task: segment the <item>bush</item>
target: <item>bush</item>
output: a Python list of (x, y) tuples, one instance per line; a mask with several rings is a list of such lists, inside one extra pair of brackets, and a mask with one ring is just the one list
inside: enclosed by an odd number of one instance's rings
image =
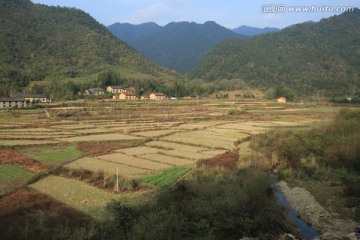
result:
[(75, 112), (59, 112), (57, 115), (57, 117), (64, 117), (65, 118), (75, 116)]
[(360, 222), (360, 207), (356, 207), (355, 212), (354, 220), (357, 222)]
[[(110, 225), (116, 227), (116, 231), (127, 239), (236, 239), (248, 236), (257, 237), (261, 239), (276, 239), (281, 233), (294, 231), (280, 206), (275, 201), (270, 179), (267, 174), (255, 169), (244, 169), (239, 171), (199, 170), (192, 174), (191, 180), (181, 180), (174, 187), (162, 189), (153, 202), (144, 206), (140, 209), (128, 208), (118, 203), (112, 206), (112, 211), (116, 219)], [(120, 235), (119, 239), (123, 239)]]
[(234, 109), (236, 110), (230, 110), (228, 113), (229, 115), (234, 116), (245, 114), (246, 114), (246, 111), (242, 110)]
[(249, 92), (245, 92), (247, 93), (244, 93), (243, 97), (246, 98), (255, 98), (255, 95)]

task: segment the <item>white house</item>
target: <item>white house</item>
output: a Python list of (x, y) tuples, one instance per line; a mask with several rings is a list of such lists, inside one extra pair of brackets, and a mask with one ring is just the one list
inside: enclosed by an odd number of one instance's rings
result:
[(24, 108), (30, 105), (29, 101), (23, 98), (0, 98), (0, 109), (7, 108)]

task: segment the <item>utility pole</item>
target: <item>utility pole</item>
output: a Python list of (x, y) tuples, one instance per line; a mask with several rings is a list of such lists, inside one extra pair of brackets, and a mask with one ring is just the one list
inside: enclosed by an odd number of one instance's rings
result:
[(118, 193), (119, 191), (119, 175), (118, 166), (117, 169), (117, 178), (116, 187)]

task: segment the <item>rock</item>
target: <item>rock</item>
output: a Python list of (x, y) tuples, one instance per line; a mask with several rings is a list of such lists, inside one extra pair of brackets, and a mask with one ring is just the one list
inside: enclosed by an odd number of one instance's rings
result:
[(278, 240), (298, 240), (298, 238), (297, 238), (291, 234), (285, 234)]
[(341, 219), (335, 214), (328, 211), (317, 202), (310, 192), (303, 188), (296, 187), (291, 189), (286, 182), (281, 181), (277, 184), (286, 197), (290, 203), (292, 208), (296, 211), (301, 219), (307, 222), (317, 229), (321, 232), (327, 233), (327, 235), (321, 236), (324, 238), (316, 238), (322, 240), (334, 239), (335, 240), (339, 239), (343, 240), (344, 239), (335, 236), (345, 236), (353, 230), (356, 225), (356, 223), (350, 220)]
[(313, 240), (343, 240), (343, 238), (335, 236), (336, 235), (323, 235), (318, 237), (317, 237)]
[(360, 234), (360, 225), (358, 225), (355, 229), (356, 230), (353, 232), (358, 233)]
[(360, 234), (358, 233), (352, 233), (348, 235), (347, 234), (347, 238), (350, 240), (360, 240)]

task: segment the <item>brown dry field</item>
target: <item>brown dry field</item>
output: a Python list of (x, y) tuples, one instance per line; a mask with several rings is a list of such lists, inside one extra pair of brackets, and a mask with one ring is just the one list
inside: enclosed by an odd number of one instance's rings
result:
[(87, 142), (79, 143), (78, 148), (80, 150), (85, 153), (89, 156), (98, 156), (112, 153), (115, 150), (132, 147), (135, 147), (144, 143), (144, 140), (128, 140), (130, 141), (103, 143), (99, 142), (95, 143)]
[(230, 169), (234, 169), (237, 167), (237, 163), (239, 159), (239, 154), (236, 152), (228, 152), (214, 157), (210, 159), (201, 161), (197, 164), (200, 166), (204, 166), (212, 168), (219, 168)]
[(0, 218), (1, 240), (28, 239), (53, 239), (54, 236), (67, 228), (67, 229), (71, 231), (85, 225), (90, 225), (92, 221), (90, 217), (48, 196), (30, 188), (22, 188), (4, 197), (0, 198)]
[(38, 162), (27, 157), (18, 152), (13, 148), (9, 147), (0, 150), (0, 164), (16, 164), (24, 167), (28, 170), (32, 172), (37, 173), (47, 170), (49, 170), (51, 167)]

